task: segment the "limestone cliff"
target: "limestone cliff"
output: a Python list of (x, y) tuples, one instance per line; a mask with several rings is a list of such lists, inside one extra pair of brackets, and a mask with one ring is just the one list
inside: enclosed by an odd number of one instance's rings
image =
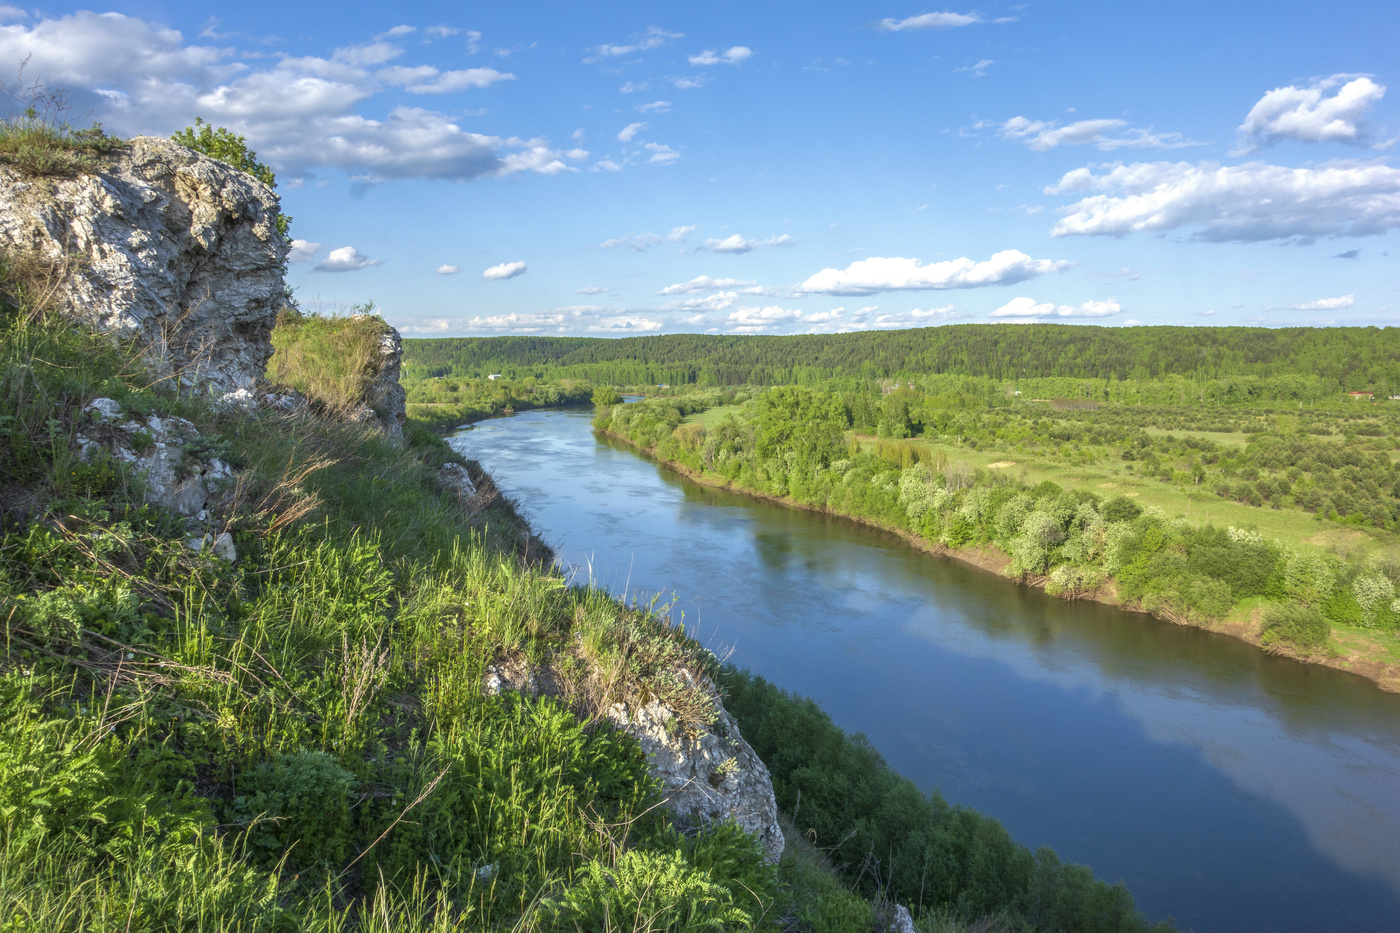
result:
[(269, 337), (284, 296), (283, 271), (288, 245), (278, 233), (279, 199), (270, 188), (241, 171), (163, 138), (138, 137), (105, 158), (104, 171), (69, 179), (32, 178), (0, 165), (0, 248), (35, 254), (62, 268), (54, 298), (58, 310), (95, 328), (138, 340), (153, 371), (222, 394), (243, 390), (245, 397), (263, 374), (271, 349)]

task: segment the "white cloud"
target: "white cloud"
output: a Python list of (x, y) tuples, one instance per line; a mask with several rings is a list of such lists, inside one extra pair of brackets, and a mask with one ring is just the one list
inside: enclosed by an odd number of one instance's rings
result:
[(412, 34), (416, 31), (415, 27), (408, 25), (399, 25), (390, 29), (382, 35), (389, 37), (398, 37)]
[(526, 170), (550, 173), (564, 169), (536, 153), (513, 159), (515, 149), (548, 149), (544, 141), (494, 137), (469, 132), (447, 114), (411, 107), (389, 107), (387, 115), (374, 120), (358, 113), (358, 107), (393, 86), (424, 95), (489, 85), (511, 77), (493, 69), (441, 71), (431, 66), (383, 66), (403, 53), (401, 45), (387, 39), (337, 49), (329, 56), (239, 57), (236, 49), (186, 43), (182, 33), (119, 14), (79, 13), (0, 28), (0, 60), (30, 59), (28, 72), (52, 87), (65, 87), (75, 111), (87, 111), (116, 133), (168, 133), (190, 123), (196, 113), (247, 138), (262, 158), (282, 174), (293, 175), (328, 166), (369, 181), (414, 177), (462, 180)]
[(683, 226), (677, 226), (672, 229), (667, 236), (667, 240), (674, 243), (682, 241), (692, 232), (696, 229), (696, 225), (687, 225)]
[(1299, 303), (1267, 309), (1268, 310), (1316, 311), (1331, 311), (1351, 308), (1355, 302), (1354, 293), (1344, 296), (1321, 299), (1309, 302)]
[[(1032, 150), (1045, 151), (1061, 145), (1093, 145), (1103, 151), (1125, 148), (1176, 148), (1201, 144), (1185, 139), (1178, 133), (1155, 134), (1149, 129), (1129, 128), (1126, 121), (1118, 119), (1081, 120), (1061, 127), (1055, 122), (1033, 121), (1021, 116), (1015, 116), (998, 127), (998, 135), (1005, 139), (1024, 143)], [(1112, 131), (1124, 131), (1110, 136)]]
[(706, 78), (702, 76), (691, 77), (683, 76), (674, 76), (669, 78), (676, 89), (696, 89), (705, 87), (708, 82)]
[(1123, 307), (1115, 300), (1086, 302), (1079, 306), (1056, 305), (1050, 302), (1038, 303), (1033, 299), (1022, 296), (1013, 299), (990, 314), (992, 318), (1036, 319), (1053, 318), (1101, 318), (1120, 314)]
[(395, 66), (378, 70), (374, 75), (389, 84), (402, 87), (411, 94), (441, 94), (472, 88), (485, 88), (496, 82), (516, 79), (514, 74), (500, 72), (491, 68), (477, 68), (440, 72), (432, 66), (405, 67)]
[(683, 311), (722, 311), (734, 306), (739, 300), (738, 293), (731, 291), (719, 291), (714, 294), (699, 298), (693, 298), (669, 302), (664, 306), (664, 310)]
[(1091, 195), (1060, 210), (1065, 216), (1052, 228), (1052, 235), (1124, 235), (1135, 232), (1161, 232), (1186, 227), (1198, 228), (1193, 238), (1214, 242), (1280, 239), (1306, 241), (1316, 237), (1378, 235), (1400, 225), (1400, 171), (1379, 163), (1335, 162), (1316, 168), (1289, 168), (1257, 162), (1224, 167), (1214, 163), (1156, 162), (1111, 165), (1098, 176), (1088, 167), (1071, 171), (1045, 190), (1047, 194), (1088, 191), (1109, 192)]
[(664, 113), (669, 112), (672, 106), (671, 101), (658, 100), (647, 104), (639, 105), (636, 110), (643, 113)]
[(690, 64), (700, 66), (711, 66), (721, 64), (737, 64), (750, 58), (753, 54), (750, 48), (743, 46), (734, 46), (725, 51), (707, 50), (687, 58)]
[(659, 330), (664, 325), (661, 320), (633, 315), (613, 315), (595, 319), (587, 324), (583, 329), (589, 332), (600, 333), (644, 333)]
[(617, 140), (623, 142), (629, 142), (636, 136), (638, 132), (648, 125), (644, 122), (635, 122), (629, 124), (620, 131), (617, 135)]
[(670, 285), (656, 293), (663, 296), (682, 294), (688, 294), (725, 289), (733, 289), (746, 286), (752, 286), (757, 283), (730, 278), (713, 278), (707, 275), (701, 275), (686, 282)]
[[(455, 27), (444, 25), (436, 25), (438, 26), (427, 27), (424, 31), (426, 34), (434, 38), (446, 38), (458, 34), (462, 31)], [(476, 32), (476, 37), (480, 39), (480, 34)]]
[(650, 163), (668, 163), (681, 159), (681, 154), (667, 145), (655, 143), (644, 143), (643, 148), (652, 153), (648, 161)]
[(576, 290), (576, 294), (585, 295), (592, 295), (605, 293), (609, 291), (609, 288), (598, 286), (587, 286)]
[(649, 83), (645, 82), (639, 82), (627, 81), (620, 88), (620, 92), (625, 94), (643, 91), (649, 88)]
[(738, 333), (759, 333), (771, 330), (788, 323), (800, 320), (803, 313), (798, 309), (789, 309), (778, 306), (770, 306), (761, 308), (741, 308), (729, 314), (727, 319), (729, 332)]
[(873, 257), (853, 263), (844, 270), (827, 268), (810, 277), (797, 288), (797, 293), (819, 293), (845, 295), (866, 295), (884, 291), (968, 288), (1012, 284), (1030, 279), (1046, 273), (1062, 271), (1070, 266), (1069, 262), (1033, 258), (1017, 250), (1006, 250), (995, 254), (985, 261), (976, 262), (966, 257), (925, 265), (917, 259)]
[(785, 234), (764, 239), (747, 239), (737, 233), (726, 238), (720, 239), (715, 238), (707, 239), (702, 248), (711, 252), (726, 254), (743, 254), (758, 248), (774, 246), (791, 246), (795, 242), (790, 235)]
[(981, 59), (974, 64), (953, 69), (958, 72), (971, 72), (974, 77), (982, 77), (986, 76), (986, 69), (995, 63), (995, 60), (985, 59)]
[(453, 264), (445, 264), (440, 266), (435, 270), (437, 275), (454, 275), (460, 273), (460, 266)]
[[(1363, 121), (1375, 103), (1383, 97), (1386, 88), (1367, 77), (1339, 74), (1313, 83), (1307, 87), (1288, 86), (1270, 90), (1253, 106), (1239, 130), (1242, 138), (1241, 146), (1234, 154), (1246, 154), (1285, 138), (1309, 142), (1337, 142), (1363, 145), (1366, 141)], [(1340, 84), (1340, 88), (1329, 97), (1324, 93)]]
[(595, 163), (590, 169), (590, 171), (601, 171), (620, 172), (622, 169), (622, 165), (610, 159), (602, 159)]
[(504, 280), (516, 277), (525, 273), (527, 269), (527, 264), (521, 261), (498, 264), (483, 271), (482, 278), (488, 280)]
[(949, 12), (925, 13), (900, 19), (886, 18), (879, 21), (878, 28), (884, 31), (895, 31), (941, 29), (963, 27), (981, 22), (980, 17), (974, 13), (961, 14)]
[(378, 265), (382, 262), (377, 259), (372, 259), (362, 254), (354, 247), (347, 246), (332, 250), (325, 259), (316, 265), (313, 271), (324, 272), (343, 272), (356, 271)]
[(669, 40), (683, 37), (683, 33), (668, 31), (652, 25), (641, 35), (626, 44), (606, 44), (595, 47), (592, 52), (596, 58), (585, 58), (585, 62), (595, 61), (600, 58), (619, 57), (642, 51), (650, 50), (662, 46)]
[(294, 238), (291, 242), (291, 248), (287, 258), (288, 264), (299, 264), (313, 261), (322, 248), (322, 244)]
[(641, 252), (664, 241), (662, 236), (649, 232), (642, 234), (615, 238), (607, 240), (598, 245), (600, 249), (610, 249), (625, 245), (634, 252)]

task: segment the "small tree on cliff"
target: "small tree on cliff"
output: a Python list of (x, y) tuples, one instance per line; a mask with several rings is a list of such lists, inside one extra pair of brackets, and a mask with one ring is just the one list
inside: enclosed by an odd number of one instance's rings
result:
[[(245, 138), (223, 127), (215, 127), (196, 116), (195, 124), (171, 135), (172, 141), (210, 156), (251, 175), (270, 187), (276, 189), (275, 175), (271, 167), (257, 161), (256, 152), (250, 149)], [(289, 227), (292, 217), (282, 214), (277, 219), (277, 229), (284, 239), (289, 238)]]

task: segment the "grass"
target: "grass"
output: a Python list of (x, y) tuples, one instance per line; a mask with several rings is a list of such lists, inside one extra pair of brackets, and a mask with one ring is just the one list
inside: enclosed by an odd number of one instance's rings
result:
[(53, 177), (68, 178), (100, 171), (103, 165), (101, 157), (125, 145), (125, 140), (105, 135), (99, 124), (87, 129), (75, 129), (66, 123), (45, 120), (32, 111), (23, 116), (0, 121), (0, 161), (31, 177)]
[(298, 391), (324, 412), (343, 412), (366, 402), (368, 388), (379, 371), (382, 338), (389, 333), (389, 326), (367, 306), (360, 313), (347, 317), (327, 317), (304, 315), (292, 308), (280, 310), (272, 338), (274, 353), (268, 364), (267, 375), (271, 382)]
[[(428, 431), (410, 431), (406, 447), (312, 415), (217, 411), (150, 381), (134, 351), (59, 322), (40, 321), (11, 308), (0, 323), (0, 620), (0, 894), (8, 926), (48, 930), (121, 929), (294, 930), (563, 929), (714, 930), (763, 928), (777, 888), (755, 839), (727, 830), (682, 837), (661, 814), (657, 788), (635, 739), (600, 725), (599, 712), (615, 702), (660, 696), (676, 711), (679, 728), (699, 728), (714, 712), (687, 675), (713, 670), (713, 657), (646, 608), (622, 605), (597, 590), (567, 586), (509, 505), (470, 462), (485, 495), (466, 505), (438, 494), (436, 468), (459, 457)], [(143, 504), (140, 479), (115, 461), (74, 455), (85, 404), (98, 395), (116, 398), (131, 413), (181, 414), (195, 422), (208, 449), (236, 464), (240, 477), (208, 524), (233, 535), (239, 556), (233, 564), (186, 547), (187, 521)], [(515, 660), (549, 670), (553, 688), (537, 700), (485, 693), (485, 667)]]

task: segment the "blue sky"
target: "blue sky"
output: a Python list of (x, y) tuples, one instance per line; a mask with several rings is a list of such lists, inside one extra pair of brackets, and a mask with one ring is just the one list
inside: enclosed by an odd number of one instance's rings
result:
[(288, 277), (304, 306), (333, 312), (372, 299), (406, 335), (725, 333), (805, 333), (969, 322), (1038, 320), (1106, 324), (1391, 324), (1400, 309), (1400, 140), (1399, 3), (1048, 3), (972, 5), (789, 3), (189, 3), (149, 2), (1, 9), (0, 62), (30, 59), (24, 76), (67, 91), (75, 118), (91, 116), (120, 134), (168, 134), (198, 117), (239, 131), (275, 170), (297, 245)]

